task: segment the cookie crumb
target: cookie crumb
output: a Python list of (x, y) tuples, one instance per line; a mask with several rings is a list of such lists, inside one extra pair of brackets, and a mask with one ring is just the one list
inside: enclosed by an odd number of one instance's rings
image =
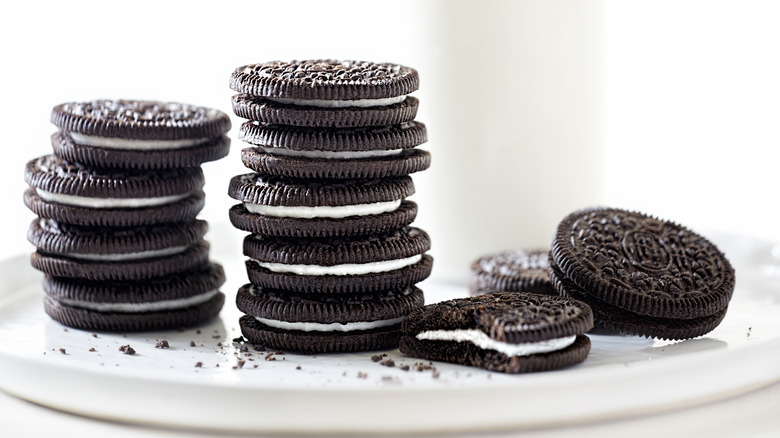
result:
[(202, 333), (200, 329), (197, 329), (196, 332), (196, 334), (201, 334)]
[(410, 370), (410, 366), (408, 365), (402, 365), (398, 367), (400, 369), (404, 371), (408, 371)]
[(92, 337), (95, 338), (97, 338), (98, 337), (97, 333), (92, 333)]
[(204, 365), (203, 364), (202, 362), (196, 362), (194, 366), (194, 367), (199, 368), (200, 368)]
[(362, 372), (358, 372), (357, 375), (358, 378), (362, 379), (366, 379), (368, 377), (367, 373)]
[(302, 369), (300, 365), (299, 365), (294, 369), (299, 370), (301, 370)]
[(387, 360), (381, 362), (381, 365), (388, 367), (393, 367), (395, 366), (395, 362), (391, 359), (387, 359)]
[(238, 359), (237, 362), (236, 366), (233, 367), (233, 369), (241, 369), (245, 365), (245, 361), (241, 359)]
[(196, 343), (194, 341), (190, 341), (190, 347), (196, 347)]
[(137, 352), (129, 345), (124, 345), (119, 347), (118, 351), (120, 351), (128, 355), (133, 355)]
[(88, 350), (90, 352), (94, 352), (97, 350), (93, 347)]
[(59, 348), (59, 352), (64, 355), (68, 354), (67, 353), (65, 348)]
[(166, 349), (170, 347), (168, 341), (166, 340), (161, 340), (156, 343), (155, 348), (162, 349)]

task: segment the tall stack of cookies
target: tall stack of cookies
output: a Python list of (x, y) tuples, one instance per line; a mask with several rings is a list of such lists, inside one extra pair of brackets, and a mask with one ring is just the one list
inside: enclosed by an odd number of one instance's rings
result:
[(243, 164), (255, 172), (232, 177), (228, 195), (241, 202), (230, 209), (230, 221), (237, 228), (251, 233), (243, 241), (249, 283), (239, 289), (236, 304), (245, 315), (240, 318), (241, 331), (249, 341), (280, 349), (308, 352), (362, 351), (397, 347), (400, 336), (400, 324), (406, 315), (424, 305), (424, 295), (415, 285), (431, 275), (430, 238), (423, 230), (410, 226), (417, 214), (417, 204), (406, 199), (416, 190), (409, 174), (429, 168), (431, 154), (415, 147), (428, 140), (424, 124), (414, 121), (419, 101), (408, 95), (420, 86), (417, 71), (400, 65), (350, 61), (316, 60), (256, 64), (239, 67), (231, 76), (230, 87), (239, 93), (232, 98), (235, 115), (249, 120), (240, 127), (239, 138), (252, 145), (241, 153)]
[(177, 103), (123, 100), (97, 100), (89, 102), (61, 104), (53, 109), (51, 121), (60, 129), (52, 137), (53, 153), (27, 162), (24, 178), (30, 187), (24, 194), (24, 202), (38, 217), (30, 226), (28, 238), (37, 248), (30, 258), (33, 267), (44, 272), (45, 310), (54, 320), (71, 327), (101, 331), (136, 331), (183, 327), (204, 322), (221, 311), (225, 297), (218, 289), (225, 281), (223, 267), (209, 261), (209, 245), (204, 239), (208, 223), (196, 218), (204, 205), (204, 177), (200, 164), (227, 156), (231, 140), (225, 135), (231, 126), (229, 116), (217, 110)]

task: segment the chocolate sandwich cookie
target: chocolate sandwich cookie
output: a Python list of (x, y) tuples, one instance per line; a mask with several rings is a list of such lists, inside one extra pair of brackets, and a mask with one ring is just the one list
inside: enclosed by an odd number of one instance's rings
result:
[(560, 294), (585, 301), (592, 307), (597, 327), (609, 329), (623, 333), (663, 339), (686, 339), (702, 335), (714, 329), (724, 317), (735, 286), (734, 270), (725, 256), (712, 242), (680, 225), (636, 212), (610, 208), (595, 208), (573, 212), (558, 225), (552, 244), (550, 260), (550, 273), (553, 283)]
[(59, 223), (49, 219), (36, 219), (31, 223), (28, 233), (28, 239), (37, 249), (31, 256), (31, 266), (52, 276), (78, 278), (90, 280), (138, 280), (161, 276), (198, 267), (206, 263), (208, 255), (208, 244), (202, 239), (208, 229), (205, 221), (196, 220), (191, 222), (126, 228), (108, 227), (85, 227)]
[(404, 175), (424, 170), (430, 166), (430, 154), (415, 147), (427, 141), (426, 126), (418, 122), (409, 122), (397, 125), (366, 128), (344, 129), (321, 129), (262, 124), (258, 122), (248, 122), (241, 125), (238, 138), (257, 147), (242, 149), (242, 160), (245, 166), (260, 173), (305, 178), (381, 178)]
[(404, 199), (414, 193), (414, 184), (409, 176), (382, 179), (362, 180), (309, 180), (257, 174), (246, 174), (233, 177), (230, 182), (228, 194), (242, 203), (232, 207), (229, 214), (232, 224), (239, 229), (264, 235), (302, 237), (324, 237), (374, 234), (386, 232), (406, 226), (414, 220), (417, 212), (416, 204)]
[(237, 308), (247, 315), (240, 318), (241, 331), (249, 341), (277, 349), (315, 353), (359, 351), (394, 348), (398, 345), (401, 321), (409, 313), (422, 307), (424, 302), (423, 293), (416, 287), (374, 292), (358, 292), (340, 295), (279, 291), (248, 284), (239, 289), (236, 299)]
[[(348, 127), (386, 125), (412, 120), (416, 112), (416, 101), (409, 105), (408, 95), (419, 88), (419, 75), (415, 69), (396, 64), (359, 61), (319, 60), (304, 60), (287, 62), (277, 61), (241, 66), (231, 74), (230, 88), (244, 95), (251, 96), (251, 104), (244, 98), (233, 108), (240, 117), (267, 122), (303, 126)], [(264, 104), (272, 107), (261, 108)]]
[(30, 187), (24, 194), (24, 203), (39, 217), (55, 219), (60, 222), (89, 226), (132, 226), (159, 223), (193, 220), (204, 206), (204, 177), (201, 168), (183, 168), (141, 171), (135, 170), (97, 170), (66, 161), (53, 155), (47, 155), (27, 162), (24, 178)]
[(209, 263), (193, 269), (147, 280), (125, 281), (86, 281), (80, 279), (45, 276), (43, 286), (47, 296), (44, 302), (45, 310), (54, 320), (71, 327), (90, 330), (124, 332), (168, 329), (189, 326), (204, 322), (218, 314), (224, 304), (225, 296), (218, 290), (225, 280), (224, 270), (219, 264)]
[(433, 259), (424, 253), (430, 249), (430, 238), (424, 231), (411, 227), (405, 227), (388, 233), (368, 236), (318, 239), (314, 238), (304, 239), (266, 236), (258, 234), (248, 235), (244, 241), (244, 254), (250, 258), (246, 262), (249, 280), (254, 284), (263, 288), (278, 289), (311, 293), (347, 293), (402, 289), (425, 279), (430, 275)]
[(219, 110), (179, 103), (169, 102), (129, 100), (93, 100), (95, 101), (65, 103), (54, 107), (50, 120), (61, 130), (51, 138), (55, 154), (68, 160), (94, 167), (153, 169), (179, 167), (196, 167), (204, 162), (216, 160), (228, 154), (230, 141), (224, 134), (232, 127), (229, 117)]
[(400, 351), (409, 356), (479, 367), (489, 370), (510, 373), (522, 373), (557, 369), (567, 367), (584, 361), (590, 350), (590, 339), (583, 334), (593, 327), (593, 318), (590, 308), (585, 304), (576, 300), (560, 297), (515, 292), (488, 294), (446, 301), (430, 305), (408, 315), (402, 324), (402, 336), (400, 340)]
[(472, 263), (471, 268), (470, 294), (475, 295), (496, 292), (526, 292), (550, 295), (558, 295), (550, 280), (548, 269), (549, 250), (531, 250), (515, 249), (481, 257)]

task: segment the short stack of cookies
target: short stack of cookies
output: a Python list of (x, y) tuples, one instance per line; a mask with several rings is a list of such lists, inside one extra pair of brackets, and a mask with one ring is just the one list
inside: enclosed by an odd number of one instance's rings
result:
[(32, 266), (44, 273), (45, 310), (55, 320), (67, 326), (89, 330), (125, 332), (177, 328), (201, 323), (218, 314), (224, 303), (224, 296), (218, 289), (225, 281), (223, 267), (209, 261), (209, 246), (204, 237), (208, 227), (206, 221), (196, 219), (204, 204), (202, 163), (227, 156), (231, 140), (225, 135), (231, 126), (229, 116), (217, 110), (177, 103), (127, 100), (97, 100), (88, 102), (66, 103), (53, 108), (51, 121), (60, 129), (52, 137), (53, 153), (27, 162), (24, 178), (30, 187), (24, 194), (24, 203), (38, 216), (29, 227), (28, 239), (37, 249), (31, 256)]
[(241, 152), (243, 164), (255, 172), (236, 176), (230, 182), (229, 195), (240, 202), (229, 210), (233, 226), (250, 233), (243, 242), (249, 283), (239, 289), (236, 304), (245, 315), (240, 318), (241, 331), (249, 341), (278, 349), (313, 353), (374, 350), (397, 347), (401, 320), (424, 304), (424, 295), (415, 285), (431, 275), (430, 238), (423, 230), (410, 226), (417, 214), (417, 204), (406, 199), (416, 191), (409, 174), (429, 168), (431, 154), (415, 147), (428, 140), (424, 124), (414, 121), (419, 101), (408, 95), (420, 86), (417, 71), (400, 65), (351, 61), (315, 60), (256, 64), (239, 67), (231, 75), (230, 88), (239, 93), (232, 98), (235, 115), (248, 120), (240, 127), (239, 138), (252, 145)]

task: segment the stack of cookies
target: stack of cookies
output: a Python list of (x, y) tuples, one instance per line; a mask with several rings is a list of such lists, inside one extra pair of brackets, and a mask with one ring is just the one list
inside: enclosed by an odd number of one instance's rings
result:
[(177, 103), (118, 100), (98, 100), (89, 102), (61, 104), (53, 109), (51, 121), (60, 129), (51, 137), (54, 153), (27, 162), (24, 178), (30, 187), (24, 194), (24, 202), (38, 217), (30, 226), (28, 238), (38, 249), (30, 256), (33, 267), (44, 272), (45, 310), (54, 319), (67, 326), (98, 331), (135, 331), (182, 327), (202, 322), (216, 315), (224, 304), (224, 295), (217, 289), (225, 282), (222, 267), (209, 261), (209, 245), (204, 239), (208, 223), (195, 218), (204, 206), (204, 177), (200, 164), (227, 156), (230, 142), (226, 134), (231, 126), (228, 115), (216, 110)]
[(241, 126), (238, 138), (252, 145), (242, 151), (242, 162), (255, 172), (236, 176), (230, 182), (229, 195), (240, 202), (229, 210), (234, 227), (252, 233), (243, 240), (249, 283), (238, 290), (237, 306), (245, 315), (239, 319), (243, 334), (249, 341), (280, 349), (310, 352), (360, 351), (397, 347), (401, 322), (410, 312), (423, 306), (424, 296), (414, 285), (431, 275), (430, 238), (423, 230), (409, 226), (416, 217), (417, 205), (406, 199), (416, 190), (409, 174), (429, 167), (430, 153), (415, 148), (427, 140), (425, 125), (414, 120), (419, 101), (408, 95), (420, 86), (417, 71), (400, 65), (350, 61), (316, 60), (257, 64), (238, 67), (231, 76), (230, 87), (239, 93), (233, 97), (233, 112), (248, 121)]

